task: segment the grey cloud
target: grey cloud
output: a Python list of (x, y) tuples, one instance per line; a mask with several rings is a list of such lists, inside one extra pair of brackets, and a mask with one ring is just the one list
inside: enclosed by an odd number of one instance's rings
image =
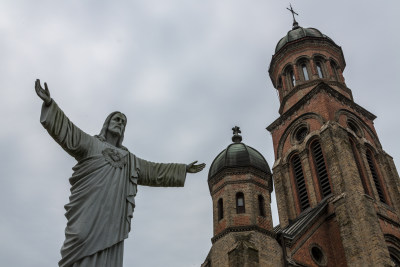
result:
[[(207, 171), (214, 157), (230, 143), (231, 128), (236, 125), (241, 126), (244, 142), (260, 151), (272, 167), (274, 158), (271, 136), (264, 128), (278, 117), (278, 98), (268, 76), (268, 65), (278, 40), (291, 29), (291, 16), (285, 4), (268, 1), (253, 3), (238, 1), (207, 1), (195, 2), (150, 0), (145, 2), (125, 1), (117, 3), (106, 1), (35, 1), (5, 2), (0, 4), (0, 56), (2, 60), (0, 67), (0, 112), (3, 124), (0, 134), (1, 190), (0, 257), (6, 266), (55, 266), (60, 257), (59, 250), (63, 242), (65, 222), (63, 205), (68, 201), (69, 187), (68, 178), (75, 163), (48, 135), (39, 122), (40, 102), (33, 90), (34, 79), (38, 78), (49, 83), (52, 96), (74, 122), (89, 134), (97, 134), (105, 118), (111, 111), (120, 110), (129, 116), (125, 144), (132, 152), (145, 159), (163, 162), (174, 161), (187, 163), (197, 159), (209, 165), (201, 174), (189, 176), (184, 189), (139, 188), (132, 232), (125, 246), (125, 266), (172, 266), (176, 267), (199, 266), (205, 258), (211, 245), (212, 229), (212, 205), (207, 184)], [(353, 91), (355, 101), (377, 115), (376, 126), (384, 148), (399, 164), (400, 152), (396, 137), (399, 92), (396, 85), (399, 68), (397, 49), (400, 45), (397, 2), (391, 1), (385, 4), (360, 1), (337, 1), (320, 5), (320, 1), (313, 0), (306, 3), (291, 3), (301, 16), (297, 18), (301, 26), (318, 28), (343, 48), (347, 64), (344, 74), (348, 85)], [(273, 200), (274, 223), (278, 222), (276, 205)]]

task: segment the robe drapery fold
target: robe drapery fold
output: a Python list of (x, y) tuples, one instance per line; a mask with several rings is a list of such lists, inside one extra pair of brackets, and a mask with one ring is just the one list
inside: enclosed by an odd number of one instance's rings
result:
[(65, 205), (66, 211), (65, 215), (68, 221), (65, 231), (65, 241), (61, 249), (62, 258), (58, 265), (63, 267), (72, 266), (94, 266), (115, 267), (122, 266), (123, 246), (123, 240), (127, 238), (130, 230), (131, 220), (135, 206), (135, 198), (137, 191), (137, 185), (156, 186), (171, 186), (175, 187), (184, 186), (186, 174), (186, 164), (171, 164), (155, 163), (140, 159), (125, 149), (118, 148), (85, 133), (71, 122), (53, 100), (49, 106), (43, 105), (40, 119), (42, 124), (58, 144), (79, 162), (73, 167), (73, 175), (69, 180), (71, 185), (69, 203)]

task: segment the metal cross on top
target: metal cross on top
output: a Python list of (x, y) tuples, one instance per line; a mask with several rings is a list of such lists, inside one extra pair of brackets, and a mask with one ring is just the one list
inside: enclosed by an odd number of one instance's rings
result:
[(236, 126), (232, 128), (233, 132), (233, 134), (232, 141), (236, 143), (240, 143), (242, 141), (242, 137), (239, 135), (241, 132), (240, 127)]
[(234, 136), (235, 135), (239, 135), (237, 134), (241, 133), (240, 127), (236, 126), (232, 128)]
[(287, 10), (288, 10), (292, 13), (293, 19), (293, 28), (298, 27), (298, 24), (296, 20), (295, 19), (295, 15), (299, 16), (297, 15), (299, 14), (295, 12), (292, 7), (290, 3), (290, 8), (287, 8)]

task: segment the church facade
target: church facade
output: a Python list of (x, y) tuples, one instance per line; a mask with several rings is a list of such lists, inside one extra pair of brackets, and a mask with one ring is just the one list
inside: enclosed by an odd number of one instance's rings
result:
[[(279, 117), (266, 128), (272, 134), (275, 157), (272, 172), (264, 157), (256, 150), (244, 144), (238, 127), (234, 128), (233, 142), (217, 156), (210, 167), (208, 182), (213, 204), (213, 227), (212, 248), (201, 267), (316, 266), (400, 266), (400, 180), (392, 158), (383, 150), (373, 123), (376, 116), (354, 102), (352, 92), (346, 85), (343, 74), (346, 64), (342, 49), (330, 38), (314, 28), (302, 28), (294, 19), (293, 27), (278, 43), (270, 64), (269, 73), (273, 85), (278, 92), (280, 101)], [(279, 225), (273, 227), (270, 203), (274, 182), (279, 215)]]

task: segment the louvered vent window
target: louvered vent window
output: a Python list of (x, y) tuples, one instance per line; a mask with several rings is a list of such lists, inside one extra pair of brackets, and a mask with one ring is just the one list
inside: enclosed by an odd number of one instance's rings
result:
[(331, 189), (329, 179), (325, 162), (320, 143), (317, 141), (312, 144), (312, 152), (314, 160), (315, 166), (319, 181), (322, 195), (322, 197), (326, 197), (327, 195), (331, 194)]
[(380, 201), (384, 203), (387, 203), (385, 199), (381, 184), (380, 183), (376, 168), (375, 163), (374, 163), (372, 154), (370, 150), (367, 150), (366, 155), (368, 163), (373, 179)]
[(310, 206), (309, 203), (307, 190), (306, 188), (304, 176), (302, 168), (301, 161), (298, 155), (294, 155), (292, 158), (292, 164), (293, 172), (297, 188), (300, 205), (300, 207), (302, 211), (306, 209)]

